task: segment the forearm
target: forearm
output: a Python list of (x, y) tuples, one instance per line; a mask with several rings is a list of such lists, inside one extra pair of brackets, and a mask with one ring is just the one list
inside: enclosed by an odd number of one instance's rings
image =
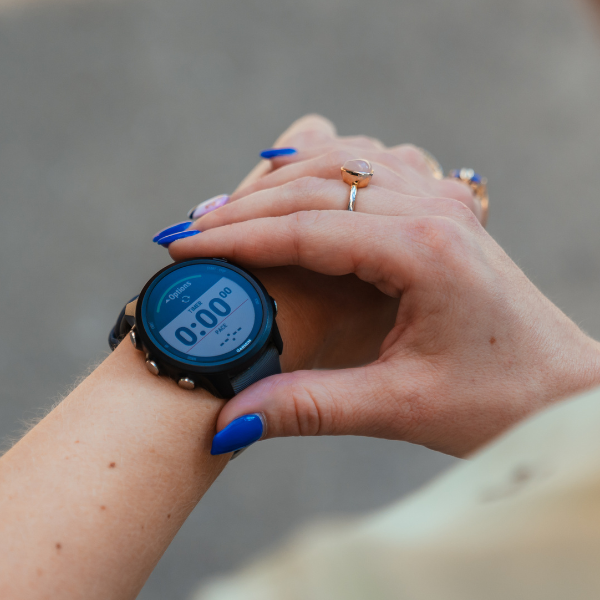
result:
[(0, 597), (11, 598), (36, 597), (71, 598), (133, 598), (190, 512), (226, 464), (229, 457), (211, 457), (210, 450), (215, 420), (223, 402), (202, 391), (191, 394), (179, 389), (169, 380), (152, 377), (144, 367), (142, 357), (128, 343), (122, 345), (66, 399), (0, 460), (0, 484), (2, 491), (0, 502)]
[[(215, 457), (209, 455), (216, 419), (223, 403), (204, 390), (184, 391), (169, 379), (150, 375), (144, 366), (144, 358), (126, 339), (92, 374), (0, 460), (0, 598), (25, 598), (134, 598), (185, 519), (227, 463), (230, 455)], [(323, 339), (296, 318), (301, 288), (290, 290), (285, 274), (272, 271), (258, 273), (279, 303), (278, 323), (285, 341), (283, 369), (311, 367)]]

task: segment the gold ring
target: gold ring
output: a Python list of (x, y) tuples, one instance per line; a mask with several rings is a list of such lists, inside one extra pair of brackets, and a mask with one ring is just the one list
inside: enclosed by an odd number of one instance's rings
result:
[(489, 197), (487, 187), (487, 179), (479, 175), (472, 169), (463, 168), (463, 169), (454, 170), (449, 173), (449, 177), (459, 180), (469, 186), (473, 194), (479, 201), (482, 209), (481, 220), (482, 225), (485, 227), (488, 221), (489, 209)]
[(427, 165), (430, 169), (434, 178), (438, 180), (443, 179), (444, 175), (443, 169), (441, 165), (437, 159), (429, 152), (423, 148), (419, 148), (423, 155)]
[(347, 210), (354, 211), (357, 189), (365, 187), (369, 184), (374, 172), (369, 161), (362, 159), (353, 159), (346, 162), (341, 168), (342, 178), (344, 182), (351, 186), (350, 198)]

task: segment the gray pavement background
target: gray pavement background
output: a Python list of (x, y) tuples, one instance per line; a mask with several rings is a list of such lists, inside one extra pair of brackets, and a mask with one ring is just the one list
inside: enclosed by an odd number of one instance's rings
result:
[[(410, 141), (430, 149), (447, 168), (470, 165), (489, 177), (492, 199), (490, 231), (529, 276), (587, 331), (600, 337), (600, 239), (598, 235), (600, 174), (600, 54), (590, 16), (569, 0), (310, 0), (133, 0), (23, 6), (0, 11), (0, 425), (4, 446), (30, 420), (62, 395), (83, 371), (106, 355), (106, 335), (123, 303), (168, 259), (165, 251), (150, 244), (154, 232), (184, 217), (187, 209), (200, 200), (232, 189), (286, 125), (305, 112), (318, 111), (333, 119), (343, 134), (366, 133), (392, 143)], [(452, 463), (453, 459), (407, 444), (356, 438), (276, 441), (262, 442), (229, 467), (177, 536), (140, 595), (141, 599), (186, 598), (202, 578), (234, 568), (312, 518), (373, 510), (413, 490)]]

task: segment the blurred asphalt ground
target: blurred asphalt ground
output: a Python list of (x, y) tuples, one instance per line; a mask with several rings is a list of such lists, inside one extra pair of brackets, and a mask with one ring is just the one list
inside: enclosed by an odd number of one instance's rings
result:
[[(58, 399), (86, 369), (107, 355), (106, 335), (122, 305), (169, 257), (150, 241), (156, 231), (183, 218), (194, 203), (233, 188), (275, 138), (294, 118), (316, 110), (334, 120), (343, 134), (365, 133), (391, 144), (409, 141), (430, 149), (447, 168), (471, 166), (489, 177), (492, 203), (489, 230), (536, 283), (589, 333), (600, 337), (600, 168), (600, 52), (589, 15), (569, 0), (335, 0), (202, 0), (147, 0), (25, 4), (0, 2), (0, 435), (5, 447), (24, 425)], [(142, 600), (187, 598), (201, 578), (232, 569), (310, 519), (374, 510), (418, 487), (454, 460), (407, 444), (356, 438), (275, 440), (261, 443), (229, 466), (176, 538), (141, 593)]]

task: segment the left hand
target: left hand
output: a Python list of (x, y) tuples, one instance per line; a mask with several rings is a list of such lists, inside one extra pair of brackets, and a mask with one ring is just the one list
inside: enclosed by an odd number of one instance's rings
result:
[[(308, 177), (332, 180), (341, 183), (340, 167), (348, 160), (358, 158), (368, 159), (375, 169), (371, 184), (415, 199), (432, 197), (451, 199), (465, 204), (482, 221), (482, 207), (466, 185), (453, 178), (436, 179), (422, 150), (410, 144), (387, 147), (377, 139), (364, 136), (338, 136), (333, 123), (318, 115), (307, 115), (294, 123), (275, 141), (275, 147), (293, 147), (297, 149), (297, 154), (277, 157), (260, 163), (242, 182), (231, 196), (229, 204), (199, 219), (195, 227), (203, 230), (224, 224), (263, 216), (285, 214), (291, 211), (276, 198), (269, 197), (270, 205), (262, 215), (255, 212), (255, 193), (263, 190), (279, 188), (283, 185)], [(322, 210), (328, 207), (319, 206)]]

